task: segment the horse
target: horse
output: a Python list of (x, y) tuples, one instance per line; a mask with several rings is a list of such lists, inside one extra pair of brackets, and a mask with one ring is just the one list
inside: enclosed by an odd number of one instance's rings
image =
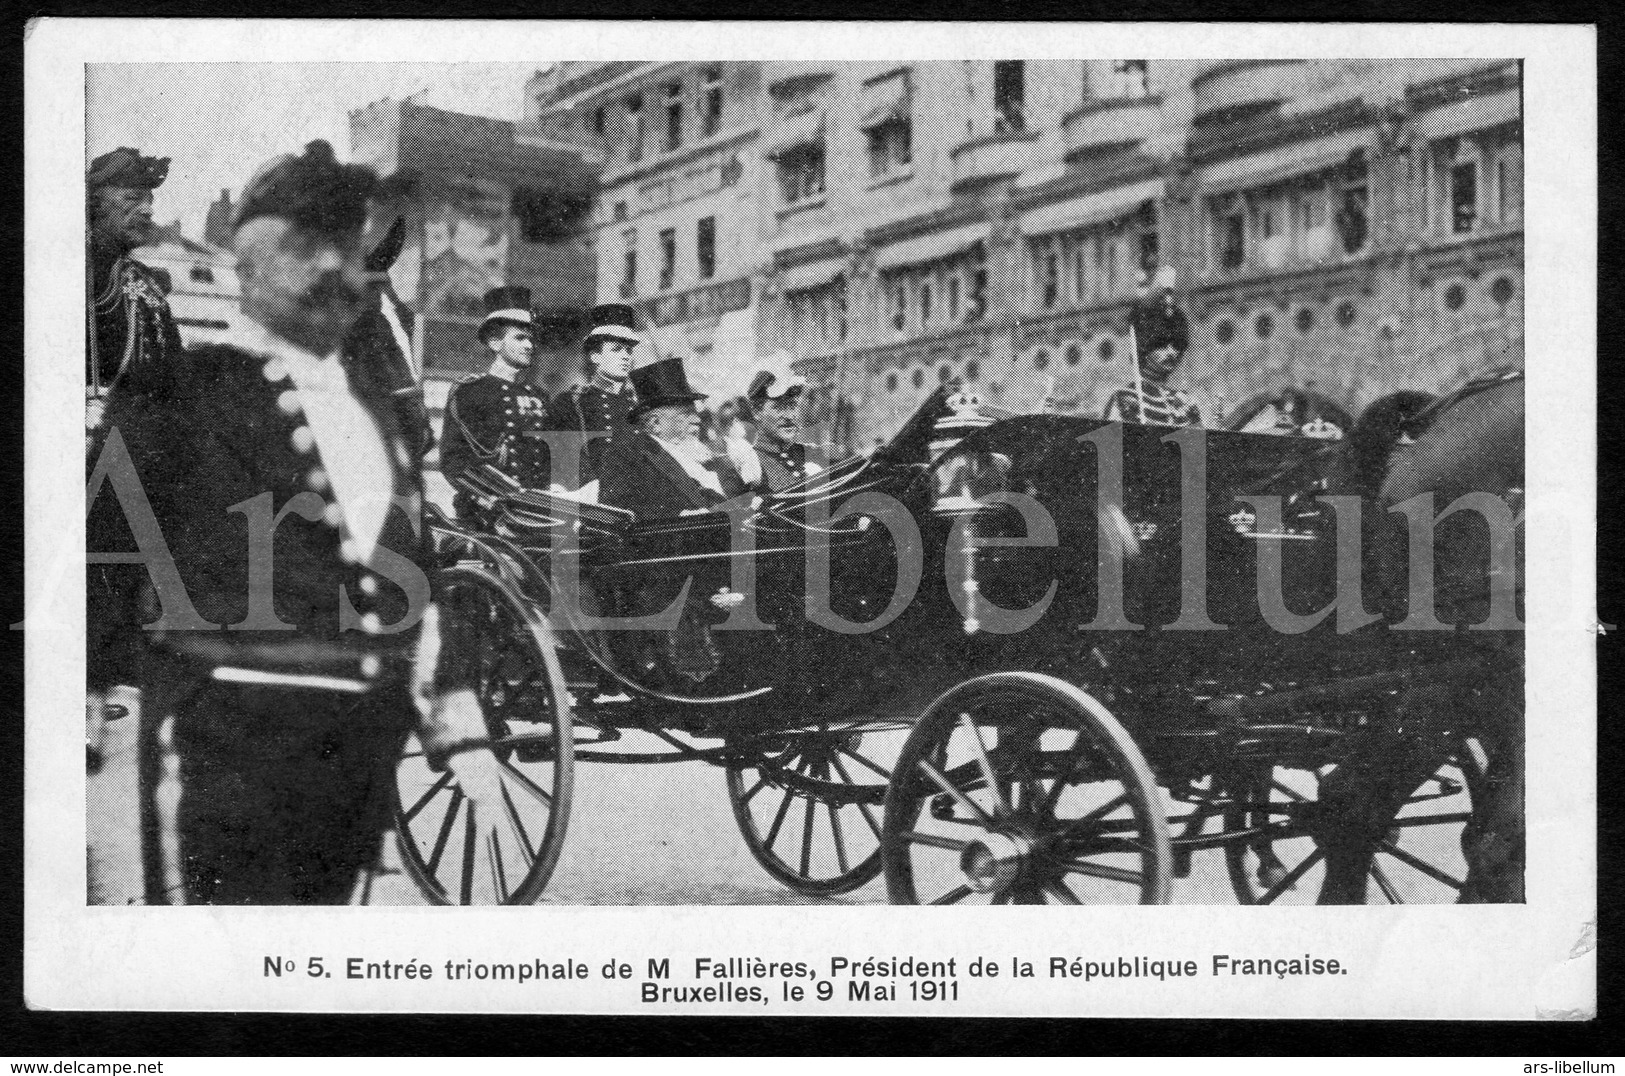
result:
[[(1474, 803), (1461, 839), (1468, 872), (1460, 890), (1460, 903), (1523, 901), (1524, 657), (1521, 623), (1489, 625), (1509, 570), (1516, 611), (1522, 613), (1523, 551), (1517, 527), (1524, 487), (1524, 381), (1520, 369), (1476, 380), (1437, 400), (1405, 392), (1374, 403), (1363, 415), (1344, 450), (1340, 471), (1348, 491), (1368, 496), (1385, 516), (1369, 522), (1363, 561), (1391, 630), (1419, 613), (1411, 607), (1409, 513), (1424, 503), (1412, 500), (1431, 493), (1434, 519), (1462, 497), (1483, 504), (1482, 493), (1505, 502), (1514, 521), (1511, 551), (1497, 547), (1495, 527), (1466, 510), (1438, 523), (1433, 541), (1433, 586), (1418, 592), (1433, 600), (1446, 631), (1393, 631), (1389, 639), (1398, 657), (1476, 658), (1475, 673), (1465, 680), (1409, 688), (1396, 698), (1394, 730), (1376, 731), (1324, 794), (1341, 802), (1327, 816), (1338, 820), (1326, 839), (1327, 877), (1322, 903), (1362, 903), (1374, 855), (1387, 838), (1392, 819), (1423, 780), (1439, 767), (1439, 733), (1451, 736)], [(1470, 740), (1481, 747), (1482, 756), (1462, 750)], [(1491, 630), (1460, 631), (1473, 624)]]

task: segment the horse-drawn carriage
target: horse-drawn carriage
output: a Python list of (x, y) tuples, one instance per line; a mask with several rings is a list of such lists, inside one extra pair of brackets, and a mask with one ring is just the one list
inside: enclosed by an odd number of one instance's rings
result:
[[(735, 818), (753, 856), (779, 881), (807, 895), (845, 894), (884, 873), (889, 898), (900, 903), (1162, 903), (1199, 852), (1216, 851), (1241, 902), (1455, 900), (1465, 881), (1455, 837), (1485, 794), (1487, 728), (1521, 706), (1521, 641), (1515, 631), (1393, 631), (1421, 596), (1409, 571), (1422, 548), (1388, 526), (1374, 488), (1352, 488), (1347, 447), (1304, 439), (1135, 426), (1047, 414), (983, 424), (945, 446), (951, 399), (942, 391), (873, 456), (848, 460), (774, 495), (723, 511), (661, 520), (509, 485), (490, 471), (464, 484), (485, 513), (478, 528), (437, 520), (444, 599), (478, 628), (479, 692), (501, 776), (500, 803), (478, 802), (411, 749), (399, 770), (399, 827), (406, 866), (435, 901), (527, 904), (542, 895), (564, 840), (576, 763), (701, 761), (721, 767)], [(1474, 576), (1487, 589), (1493, 565)]]

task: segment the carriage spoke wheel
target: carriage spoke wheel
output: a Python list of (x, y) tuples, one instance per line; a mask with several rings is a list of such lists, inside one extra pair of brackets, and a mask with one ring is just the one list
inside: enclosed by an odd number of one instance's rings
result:
[(1232, 785), (1238, 804), (1225, 814), (1226, 830), (1258, 829), (1259, 836), (1225, 845), (1226, 864), (1234, 893), (1241, 904), (1366, 903), (1451, 903), (1459, 897), (1467, 874), (1460, 843), (1462, 827), (1469, 822), (1485, 768), (1485, 758), (1477, 742), (1468, 740), (1444, 758), (1413, 787), (1403, 791), (1397, 805), (1379, 810), (1386, 820), (1352, 832), (1336, 814), (1345, 809), (1333, 801), (1321, 801), (1321, 790), (1339, 780), (1335, 767), (1310, 770), (1263, 765)]
[(782, 742), (767, 745), (728, 764), (726, 775), (728, 795), (737, 823), (754, 858), (778, 881), (806, 895), (831, 896), (849, 892), (873, 880), (881, 871), (882, 803), (908, 726), (899, 724), (825, 726), (786, 734)]
[(883, 860), (890, 900), (904, 904), (1007, 904), (1164, 903), (1168, 899), (1172, 857), (1169, 830), (1158, 787), (1138, 747), (1116, 719), (1093, 697), (1064, 681), (1034, 673), (1002, 673), (967, 681), (938, 698), (916, 724), (902, 751), (885, 802)]
[(471, 671), (497, 762), (498, 784), (479, 800), (460, 787), (454, 773), (431, 770), (413, 738), (397, 772), (397, 831), (404, 864), (427, 898), (438, 904), (530, 904), (539, 898), (558, 860), (566, 830), (572, 792), (573, 738), (569, 699), (548, 625), (522, 593), (483, 567), (457, 566), (442, 573), (442, 606), (469, 624)]

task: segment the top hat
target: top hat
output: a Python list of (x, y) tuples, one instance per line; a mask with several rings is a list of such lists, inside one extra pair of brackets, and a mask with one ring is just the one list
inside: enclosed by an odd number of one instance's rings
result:
[(534, 327), (530, 308), (531, 294), (528, 288), (521, 286), (505, 286), (489, 290), (484, 297), (484, 304), (487, 312), (478, 330), (479, 336), (484, 339), (488, 330), (497, 325), (509, 325), (530, 329)]
[(366, 222), (368, 201), (378, 189), (379, 181), (372, 168), (337, 163), (332, 146), (322, 139), (308, 143), (302, 156), (284, 155), (264, 164), (247, 183), (232, 223), (235, 229), (260, 216), (279, 216), (302, 228), (335, 238), (361, 232)]
[(161, 185), (167, 177), (171, 158), (145, 157), (136, 148), (120, 147), (93, 159), (87, 172), (87, 188), (92, 190), (103, 187), (121, 187), (152, 190)]
[(638, 401), (629, 414), (629, 421), (634, 421), (648, 410), (675, 403), (690, 403), (706, 398), (706, 394), (694, 391), (688, 381), (682, 357), (670, 357), (631, 371), (631, 379)]
[(769, 398), (777, 400), (805, 388), (806, 380), (791, 367), (791, 358), (787, 351), (780, 350), (765, 358), (753, 376), (745, 395), (752, 404), (759, 405)]
[(593, 307), (589, 314), (591, 326), (585, 337), (586, 342), (598, 338), (619, 340), (635, 345), (643, 342), (643, 338), (636, 328), (635, 313), (632, 307), (624, 304), (605, 304)]

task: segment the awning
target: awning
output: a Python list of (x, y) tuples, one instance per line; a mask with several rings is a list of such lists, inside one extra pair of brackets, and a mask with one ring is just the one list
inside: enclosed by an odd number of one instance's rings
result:
[(821, 142), (824, 134), (825, 114), (823, 109), (813, 109), (786, 119), (781, 123), (766, 147), (766, 155), (770, 157), (780, 156), (797, 148)]
[(1427, 140), (1436, 140), (1515, 121), (1522, 118), (1518, 91), (1514, 89), (1492, 94), (1472, 97), (1431, 111), (1417, 117), (1415, 123), (1416, 130)]
[(805, 290), (820, 287), (829, 283), (844, 271), (846, 264), (844, 258), (835, 260), (824, 260), (795, 266), (784, 270), (781, 276), (781, 291), (785, 292)]
[(906, 119), (909, 114), (909, 83), (907, 72), (900, 71), (875, 82), (865, 85), (862, 90), (860, 128), (866, 130), (873, 129), (895, 119)]
[(1200, 178), (1207, 193), (1220, 193), (1269, 185), (1299, 176), (1306, 176), (1345, 164), (1353, 150), (1362, 149), (1370, 152), (1374, 135), (1371, 128), (1359, 128), (1305, 143), (1291, 145), (1267, 152), (1221, 162), (1206, 169)]
[(1037, 208), (1023, 215), (1020, 223), (1024, 235), (1033, 236), (1082, 228), (1111, 221), (1133, 213), (1145, 200), (1161, 198), (1166, 183), (1159, 177), (1123, 187), (1101, 191)]
[(879, 268), (886, 269), (943, 259), (962, 252), (977, 242), (987, 240), (991, 226), (985, 220), (955, 228), (904, 240), (879, 248), (876, 253), (876, 263)]

